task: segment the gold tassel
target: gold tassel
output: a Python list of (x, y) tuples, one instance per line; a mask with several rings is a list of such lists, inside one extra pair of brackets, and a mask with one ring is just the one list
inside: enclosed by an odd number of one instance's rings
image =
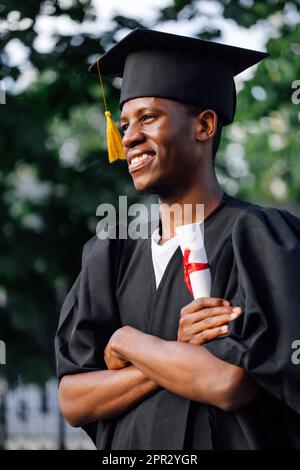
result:
[(105, 108), (105, 112), (107, 127), (107, 140), (108, 154), (109, 162), (112, 163), (119, 159), (123, 160), (126, 159), (123, 148), (122, 143), (122, 139), (116, 125), (112, 119), (110, 111), (108, 111), (105, 96), (104, 89), (100, 72), (99, 65), (99, 58), (97, 61), (97, 66), (100, 83)]
[(122, 144), (122, 140), (119, 132), (116, 126), (111, 117), (111, 113), (109, 111), (105, 111), (105, 113), (107, 124), (107, 140), (108, 152), (109, 162), (111, 163), (119, 159), (125, 159), (125, 157)]

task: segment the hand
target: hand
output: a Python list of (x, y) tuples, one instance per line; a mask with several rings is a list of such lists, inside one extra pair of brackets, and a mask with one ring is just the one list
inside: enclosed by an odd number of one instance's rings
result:
[(130, 363), (118, 352), (116, 350), (117, 345), (125, 331), (126, 327), (122, 327), (114, 332), (109, 341), (104, 351), (104, 358), (108, 369), (115, 370), (127, 367)]
[(177, 341), (200, 345), (212, 340), (228, 332), (228, 323), (238, 317), (242, 312), (241, 307), (232, 307), (228, 301), (218, 298), (207, 297), (196, 299), (192, 302), (181, 309), (180, 316), (178, 335)]

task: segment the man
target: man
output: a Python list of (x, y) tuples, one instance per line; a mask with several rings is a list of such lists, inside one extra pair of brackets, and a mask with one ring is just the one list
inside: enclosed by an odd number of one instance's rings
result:
[[(231, 197), (223, 192), (216, 179), (213, 162), (220, 138), (221, 126), (229, 124), (234, 118), (236, 97), (233, 76), (264, 58), (268, 54), (137, 28), (99, 60), (101, 74), (105, 76), (123, 76), (120, 105), (122, 110), (123, 147), (135, 188), (139, 191), (158, 194), (161, 205), (159, 228), (147, 240), (93, 239), (84, 246), (82, 270), (63, 305), (56, 341), (60, 405), (65, 418), (74, 426), (97, 423), (97, 449), (227, 449), (300, 448), (299, 420), (300, 404), (297, 394), (300, 369), (291, 361), (293, 341), (300, 338), (299, 291), (300, 221), (287, 212), (253, 205)], [(212, 276), (211, 296), (194, 300), (183, 280), (182, 255), (174, 231), (181, 221), (169, 218), (167, 208), (175, 204), (204, 204), (205, 245)], [(193, 223), (200, 223), (194, 214)]]

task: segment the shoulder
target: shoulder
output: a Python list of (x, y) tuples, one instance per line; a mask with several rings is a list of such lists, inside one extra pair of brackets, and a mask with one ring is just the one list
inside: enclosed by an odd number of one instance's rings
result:
[(96, 258), (101, 257), (109, 252), (111, 244), (113, 239), (108, 237), (100, 239), (97, 235), (94, 235), (84, 244), (82, 252), (82, 263), (84, 264)]
[(300, 219), (286, 210), (274, 207), (264, 206), (243, 201), (233, 198), (232, 204), (233, 206), (237, 205), (239, 208), (234, 221), (232, 231), (232, 235), (233, 239), (242, 238), (246, 240), (257, 237), (258, 239), (262, 236), (266, 239), (268, 239), (279, 242), (277, 243), (287, 244), (292, 240), (298, 244), (300, 240)]
[[(118, 224), (109, 226), (106, 232), (101, 232), (96, 234), (92, 237), (84, 244), (82, 254), (82, 264), (98, 263), (106, 260), (117, 261), (124, 258), (129, 259), (142, 239), (132, 235), (130, 226)], [(150, 233), (150, 225), (145, 223), (146, 231)]]

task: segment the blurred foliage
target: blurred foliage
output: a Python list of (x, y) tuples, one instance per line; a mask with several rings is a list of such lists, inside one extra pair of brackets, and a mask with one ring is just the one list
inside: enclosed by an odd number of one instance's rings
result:
[[(221, 154), (221, 161), (225, 162), (227, 172), (235, 181), (234, 183), (239, 195), (248, 199), (253, 199), (278, 206), (283, 205), (300, 215), (296, 205), (300, 203), (300, 163), (298, 150), (300, 143), (300, 105), (292, 102), (292, 94), (296, 91), (292, 87), (293, 82), (300, 79), (300, 40), (299, 1), (286, 2), (282, 1), (251, 2), (252, 1), (221, 1), (225, 5), (223, 17), (237, 19), (240, 26), (248, 27), (258, 23), (269, 31), (269, 38), (265, 48), (271, 56), (259, 65), (253, 79), (246, 82), (238, 97), (238, 110), (234, 125), (229, 127)], [(241, 171), (237, 171), (240, 165)]]
[[(119, 31), (127, 31), (138, 26), (149, 26), (170, 21), (192, 20), (204, 15), (199, 1), (175, 0), (160, 10), (154, 24), (143, 24), (137, 19), (116, 15), (106, 31), (100, 35), (79, 27), (86, 22), (93, 23), (96, 17), (91, 0), (54, 1), (12, 0), (4, 2), (0, 0), (0, 80), (5, 78), (7, 85), (7, 104), (0, 107), (0, 153), (1, 157), (0, 180), (0, 212), (2, 229), (0, 235), (0, 339), (7, 342), (7, 365), (0, 370), (13, 382), (21, 373), (24, 380), (42, 383), (54, 373), (53, 338), (62, 301), (80, 269), (81, 250), (85, 241), (95, 233), (97, 206), (104, 201), (118, 205), (118, 194), (127, 194), (131, 201), (138, 199), (123, 161), (109, 166), (105, 148), (103, 108), (96, 77), (87, 73), (88, 64), (116, 42)], [(298, 15), (299, 2), (235, 0), (219, 0), (218, 4), (223, 8), (223, 16), (247, 28), (260, 24), (268, 30), (269, 40), (266, 47), (272, 58), (260, 64), (253, 78), (246, 82), (238, 98), (238, 110), (235, 123), (224, 130), (222, 143), (217, 160), (217, 169), (220, 180), (228, 192), (250, 199), (278, 204), (300, 203), (299, 106), (291, 103), (292, 82), (300, 77), (300, 27), (291, 17)], [(68, 17), (79, 32), (73, 35), (56, 33), (51, 39), (53, 47), (44, 52), (39, 51), (37, 25), (41, 14), (57, 21), (62, 17)], [(105, 81), (107, 99), (114, 116), (118, 116), (118, 81)], [(205, 39), (218, 38), (221, 32), (208, 15), (203, 28), (199, 30), (198, 36)], [(12, 41), (17, 41), (25, 47), (26, 60), (17, 65), (7, 52)]]

